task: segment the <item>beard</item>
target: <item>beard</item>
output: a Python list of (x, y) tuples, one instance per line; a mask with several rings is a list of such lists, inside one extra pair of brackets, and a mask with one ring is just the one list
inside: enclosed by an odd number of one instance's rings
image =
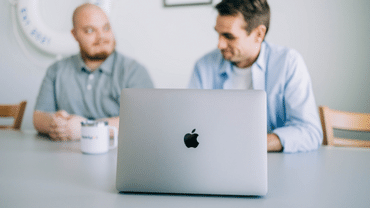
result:
[(86, 52), (81, 50), (81, 54), (83, 54), (82, 56), (91, 61), (103, 61), (111, 54), (107, 52), (106, 51), (98, 53), (91, 55)]
[(108, 50), (103, 51), (93, 54), (89, 53), (85, 48), (81, 47), (80, 48), (81, 56), (85, 59), (86, 59), (90, 61), (103, 61), (108, 58), (111, 53), (115, 50), (116, 42), (114, 39), (113, 46), (112, 50), (108, 51)]

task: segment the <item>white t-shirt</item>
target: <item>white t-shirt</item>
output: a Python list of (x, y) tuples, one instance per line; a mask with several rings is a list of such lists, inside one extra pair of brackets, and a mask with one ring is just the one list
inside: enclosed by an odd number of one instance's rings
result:
[(249, 90), (253, 89), (251, 67), (245, 68), (240, 68), (234, 65), (232, 67), (232, 75), (225, 81), (224, 85), (224, 89), (244, 89)]

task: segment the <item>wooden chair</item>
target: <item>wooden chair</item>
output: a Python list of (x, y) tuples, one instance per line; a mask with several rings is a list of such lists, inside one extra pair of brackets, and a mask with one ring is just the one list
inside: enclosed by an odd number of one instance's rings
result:
[(323, 134), (324, 138), (323, 141), (323, 145), (335, 146), (358, 147), (365, 147), (370, 148), (370, 141), (359, 140), (353, 139), (340, 138), (334, 137), (334, 129), (348, 130), (353, 131), (370, 132), (370, 114), (362, 113), (357, 113), (341, 111), (331, 109), (326, 106), (320, 106), (319, 109), (321, 122), (323, 130)]
[(0, 125), (0, 129), (12, 129), (19, 130), (21, 126), (22, 121), (26, 106), (27, 102), (25, 101), (23, 101), (19, 104), (13, 105), (0, 105), (0, 117), (13, 117), (14, 119), (14, 121), (12, 125)]

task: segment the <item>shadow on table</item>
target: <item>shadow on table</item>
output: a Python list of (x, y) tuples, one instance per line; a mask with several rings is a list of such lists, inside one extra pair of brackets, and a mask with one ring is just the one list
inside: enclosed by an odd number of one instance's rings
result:
[(224, 195), (206, 194), (188, 194), (170, 193), (161, 193), (143, 192), (119, 192), (119, 194), (126, 195), (135, 195), (142, 196), (146, 195), (157, 196), (172, 196), (191, 197), (202, 197), (225, 198), (242, 198), (255, 199), (259, 199), (264, 197), (262, 196), (252, 196), (234, 195)]
[(76, 140), (60, 141), (55, 141), (50, 138), (47, 134), (37, 133), (35, 136), (37, 140), (42, 141), (49, 142), (53, 144), (53, 149), (55, 150), (59, 150), (68, 152), (81, 153), (80, 148), (80, 140)]

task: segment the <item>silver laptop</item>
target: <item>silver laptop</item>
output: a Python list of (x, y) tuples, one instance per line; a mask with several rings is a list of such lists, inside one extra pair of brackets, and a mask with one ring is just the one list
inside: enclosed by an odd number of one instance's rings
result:
[(123, 89), (121, 95), (120, 106), (120, 118), (117, 169), (116, 188), (121, 192), (131, 192), (183, 194), (229, 195), (265, 195), (267, 191), (267, 136), (266, 113), (266, 96), (264, 91), (228, 90), (155, 89)]

